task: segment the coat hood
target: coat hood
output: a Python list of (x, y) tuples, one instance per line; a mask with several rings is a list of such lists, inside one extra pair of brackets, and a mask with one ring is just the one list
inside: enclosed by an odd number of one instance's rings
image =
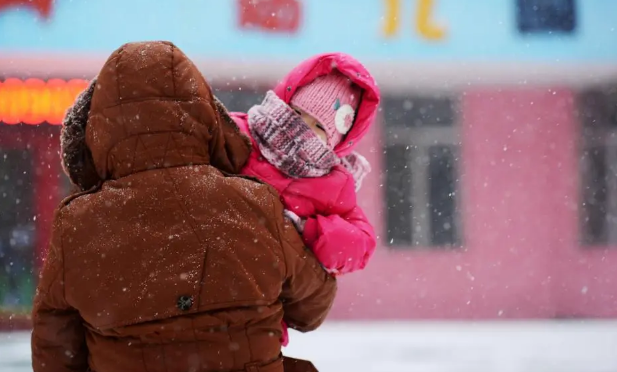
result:
[(358, 142), (369, 130), (376, 116), (380, 99), (380, 94), (378, 86), (369, 72), (360, 62), (351, 56), (343, 53), (328, 53), (316, 55), (302, 62), (280, 81), (274, 90), (277, 95), (289, 105), (292, 97), (299, 88), (310, 83), (318, 77), (337, 70), (346, 76), (363, 90), (361, 101), (355, 117), (353, 127), (343, 140), (335, 149), (338, 156), (342, 157), (351, 153)]
[(61, 141), (63, 166), (73, 183), (85, 190), (107, 179), (115, 179), (146, 170), (189, 165), (208, 164), (229, 173), (239, 173), (251, 152), (250, 142), (247, 137), (241, 134), (223, 106), (213, 95), (207, 82), (187, 56), (172, 43), (155, 41), (131, 43), (124, 45), (112, 53), (96, 79), (78, 98), (75, 104), (67, 113), (63, 126)]

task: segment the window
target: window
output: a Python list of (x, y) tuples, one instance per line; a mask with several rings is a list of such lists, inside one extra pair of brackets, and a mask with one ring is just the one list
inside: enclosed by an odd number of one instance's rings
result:
[(517, 0), (517, 22), (519, 32), (524, 34), (535, 33), (551, 33), (555, 32), (566, 33), (571, 33), (574, 31), (576, 24), (575, 0)]
[(26, 150), (0, 150), (0, 308), (26, 308), (31, 306), (35, 283), (32, 271), (34, 264), (34, 253), (35, 235), (33, 207), (34, 198), (32, 180), (34, 169), (30, 152)]
[(581, 169), (581, 212), (582, 244), (587, 245), (598, 245), (617, 244), (617, 87), (584, 92), (580, 97), (579, 104), (579, 114), (583, 130), (581, 146), (582, 153), (580, 161)]
[(214, 89), (214, 94), (226, 107), (230, 111), (247, 112), (249, 108), (262, 102), (265, 96), (266, 91), (265, 90), (253, 87), (242, 87), (234, 89)]
[(460, 227), (458, 207), (458, 163), (459, 143), (457, 130), (455, 125), (454, 102), (451, 98), (397, 97), (384, 97), (382, 108), (385, 115), (385, 156), (386, 180), (385, 197), (387, 208), (386, 218), (387, 242), (390, 246), (450, 247), (460, 245)]

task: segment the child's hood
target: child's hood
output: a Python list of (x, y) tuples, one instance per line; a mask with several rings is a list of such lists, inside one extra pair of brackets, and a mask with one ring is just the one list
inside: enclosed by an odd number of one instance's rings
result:
[(314, 56), (302, 62), (280, 81), (274, 90), (277, 95), (288, 104), (298, 88), (308, 84), (318, 77), (329, 73), (335, 69), (348, 77), (363, 90), (361, 101), (355, 116), (353, 127), (342, 142), (335, 149), (336, 154), (340, 157), (350, 154), (358, 142), (369, 130), (375, 118), (380, 100), (380, 94), (378, 86), (368, 71), (361, 63), (351, 56), (343, 53), (327, 53)]

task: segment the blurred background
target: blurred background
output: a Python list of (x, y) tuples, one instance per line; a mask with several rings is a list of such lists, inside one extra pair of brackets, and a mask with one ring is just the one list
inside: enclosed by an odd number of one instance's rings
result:
[[(346, 361), (355, 360), (357, 371), (463, 370), (486, 371), (617, 371), (617, 252), (617, 0), (283, 0), (0, 0), (0, 330), (8, 331), (0, 341), (0, 371), (26, 370), (28, 317), (39, 269), (44, 256), (55, 206), (72, 191), (59, 162), (59, 128), (65, 109), (98, 71), (109, 54), (126, 41), (170, 39), (193, 59), (229, 109), (243, 111), (260, 102), (268, 89), (298, 62), (318, 52), (341, 51), (354, 55), (372, 72), (382, 91), (381, 115), (359, 148), (374, 168), (358, 199), (379, 234), (379, 247), (367, 270), (341, 278), (338, 298), (324, 331), (307, 336), (292, 334), (292, 351), (322, 363), (322, 370), (351, 370)], [(346, 348), (343, 354), (332, 353), (333, 346)]]

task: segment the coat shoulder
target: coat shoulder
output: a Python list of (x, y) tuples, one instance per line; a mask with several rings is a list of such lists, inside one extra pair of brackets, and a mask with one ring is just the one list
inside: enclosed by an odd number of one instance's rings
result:
[(68, 206), (77, 199), (84, 196), (92, 194), (96, 192), (100, 189), (100, 184), (89, 189), (88, 190), (75, 192), (66, 197), (61, 201), (59, 206), (58, 209), (59, 211)]

